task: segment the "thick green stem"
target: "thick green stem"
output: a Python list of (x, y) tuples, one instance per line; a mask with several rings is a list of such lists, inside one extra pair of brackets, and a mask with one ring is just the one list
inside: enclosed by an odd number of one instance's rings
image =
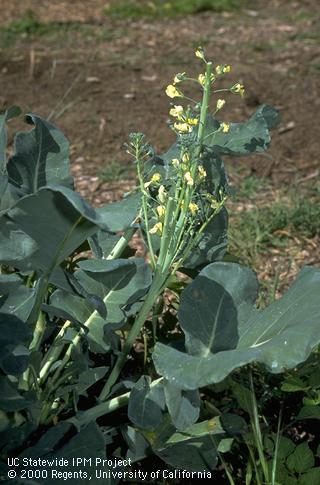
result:
[(104, 401), (110, 393), (112, 387), (116, 382), (125, 363), (128, 355), (133, 345), (143, 326), (148, 315), (161, 291), (166, 280), (166, 278), (163, 274), (156, 273), (154, 279), (147, 296), (133, 325), (126, 338), (123, 348), (103, 389), (100, 394), (99, 399)]

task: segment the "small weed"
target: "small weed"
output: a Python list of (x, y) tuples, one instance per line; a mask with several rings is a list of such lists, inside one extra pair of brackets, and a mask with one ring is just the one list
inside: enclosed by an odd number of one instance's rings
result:
[(131, 18), (135, 19), (144, 18), (151, 18), (174, 17), (184, 15), (195, 14), (206, 11), (212, 11), (216, 12), (229, 11), (239, 9), (239, 2), (235, 0), (183, 0), (167, 1), (155, 0), (151, 2), (150, 1), (120, 0), (119, 2), (107, 6), (104, 10), (105, 14), (112, 17), (122, 19)]
[(36, 15), (32, 10), (27, 10), (19, 20), (15, 20), (4, 26), (0, 27), (0, 41), (3, 47), (7, 47), (14, 43), (17, 39), (22, 37), (39, 36), (50, 35), (58, 33), (64, 33), (70, 30), (77, 30), (82, 27), (82, 24), (75, 22), (43, 22), (39, 21)]
[[(229, 236), (230, 240), (230, 251), (240, 258), (241, 262), (252, 265), (257, 269), (261, 260), (261, 256), (267, 254), (270, 247), (286, 248), (289, 237), (300, 236), (310, 238), (320, 234), (320, 204), (311, 199), (293, 195), (289, 196), (289, 200), (274, 202), (267, 206), (257, 207), (251, 210), (241, 213), (233, 213), (232, 216), (234, 220)], [(247, 194), (251, 192), (251, 198), (258, 189), (258, 181), (250, 177), (239, 190), (239, 194), (246, 194), (245, 190), (248, 190)]]
[(110, 160), (105, 167), (100, 170), (98, 174), (101, 179), (106, 182), (117, 182), (121, 180), (131, 178), (133, 174), (133, 170), (132, 170), (131, 166), (123, 164), (116, 160)]

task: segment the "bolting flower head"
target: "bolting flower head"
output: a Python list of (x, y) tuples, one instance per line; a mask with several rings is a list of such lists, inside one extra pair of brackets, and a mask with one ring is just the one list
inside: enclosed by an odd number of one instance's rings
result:
[(180, 161), (179, 160), (175, 158), (176, 159), (172, 159), (171, 161), (172, 165), (176, 168), (178, 168), (180, 164)]
[(199, 208), (197, 204), (192, 202), (188, 204), (190, 205), (188, 206), (190, 211), (192, 215), (195, 215), (197, 211), (198, 213)]
[(163, 230), (163, 226), (162, 222), (159, 222), (155, 224), (149, 231), (150, 234), (154, 234), (161, 235)]
[(185, 173), (184, 178), (186, 179), (187, 183), (187, 185), (192, 186), (194, 185), (194, 181), (192, 177), (190, 172), (189, 171)]
[(174, 85), (179, 83), (185, 80), (186, 78), (186, 73), (184, 72), (182, 73), (177, 73), (174, 78), (173, 83)]
[(182, 118), (182, 114), (183, 116), (184, 111), (183, 107), (180, 105), (174, 105), (174, 107), (170, 109), (169, 114), (174, 117), (178, 118), (180, 121)]
[(225, 122), (221, 123), (220, 128), (221, 128), (223, 133), (228, 133), (230, 129), (230, 125), (227, 123), (223, 123)]
[(165, 206), (161, 205), (157, 206), (156, 210), (158, 214), (158, 216), (161, 220), (164, 216), (165, 214)]
[(198, 166), (198, 172), (201, 179), (205, 179), (207, 175), (206, 171), (202, 165)]
[(198, 47), (195, 52), (195, 56), (203, 60), (205, 60), (204, 53), (204, 51), (202, 47)]
[(245, 93), (245, 90), (243, 84), (239, 83), (237, 83), (231, 87), (230, 90), (233, 94), (240, 94), (241, 97), (243, 97)]
[(162, 185), (160, 185), (158, 192), (158, 198), (162, 205), (165, 201), (166, 197), (167, 194), (164, 186)]
[(168, 97), (172, 98), (179, 97), (183, 97), (183, 96), (182, 92), (177, 89), (174, 85), (168, 85), (166, 89), (166, 93)]
[(190, 133), (192, 131), (192, 127), (186, 123), (185, 123), (178, 122), (174, 123), (174, 128), (181, 133)]
[(222, 109), (226, 102), (224, 99), (219, 99), (217, 100), (216, 109), (218, 110)]

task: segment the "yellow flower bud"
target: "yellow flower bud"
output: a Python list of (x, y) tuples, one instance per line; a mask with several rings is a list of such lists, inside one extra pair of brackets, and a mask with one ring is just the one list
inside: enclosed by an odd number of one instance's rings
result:
[(165, 215), (165, 206), (161, 205), (160, 205), (158, 206), (157, 206), (156, 210), (160, 219), (164, 217), (163, 216)]
[(177, 168), (180, 164), (180, 161), (179, 160), (175, 158), (176, 159), (172, 159), (171, 162), (173, 166)]
[(217, 100), (216, 109), (218, 110), (222, 109), (226, 102), (224, 99), (219, 99)]
[(221, 123), (220, 128), (221, 128), (223, 133), (228, 133), (230, 129), (230, 125), (226, 123), (222, 122), (224, 123)]
[(192, 177), (190, 172), (186, 172), (184, 176), (187, 182), (187, 185), (192, 186), (194, 185), (194, 181)]
[(174, 107), (170, 109), (169, 114), (174, 117), (178, 118), (180, 121), (182, 118), (182, 114), (183, 116), (184, 111), (183, 107), (179, 105), (174, 105)]
[(168, 85), (166, 89), (166, 93), (168, 97), (172, 98), (179, 97), (183, 97), (183, 96), (182, 92), (178, 90), (175, 86), (171, 85)]
[(193, 203), (191, 202), (188, 207), (189, 207), (189, 209), (192, 215), (193, 215), (197, 214), (195, 213), (198, 212), (199, 208), (197, 204), (195, 203)]
[(188, 153), (184, 153), (182, 157), (182, 161), (187, 164), (188, 162), (189, 164), (190, 158), (190, 157)]
[(155, 173), (151, 178), (151, 182), (156, 183), (158, 183), (160, 181), (161, 177), (162, 176), (158, 173)]
[(192, 127), (186, 123), (176, 123), (178, 122), (174, 123), (174, 128), (181, 133), (190, 133), (192, 131)]
[(202, 47), (198, 47), (196, 51), (195, 52), (195, 56), (203, 60), (204, 60), (204, 52)]
[(198, 124), (198, 119), (196, 118), (188, 118), (187, 121), (188, 124), (192, 126), (197, 126)]
[(204, 178), (202, 179), (206, 178), (207, 175), (206, 171), (202, 165), (200, 165), (199, 167), (198, 165), (198, 170), (200, 178)]
[(230, 88), (230, 89), (232, 93), (236, 94), (240, 94), (241, 97), (243, 97), (245, 93), (245, 90), (243, 84), (239, 83), (237, 83)]
[(163, 230), (163, 224), (160, 222), (159, 222), (155, 224), (149, 231), (150, 234), (154, 234), (161, 235)]
[(198, 79), (198, 81), (202, 87), (203, 86), (205, 85), (205, 75), (203, 74), (199, 74)]
[(158, 192), (158, 197), (159, 201), (163, 204), (165, 202), (166, 196), (167, 194), (163, 185), (160, 185)]
[(186, 75), (186, 74), (184, 71), (183, 73), (179, 73), (175, 75), (174, 79), (173, 84), (176, 84), (181, 82), (185, 79)]

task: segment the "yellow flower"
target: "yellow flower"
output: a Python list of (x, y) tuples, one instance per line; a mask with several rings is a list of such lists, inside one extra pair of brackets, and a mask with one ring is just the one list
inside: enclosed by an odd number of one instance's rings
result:
[(196, 51), (195, 52), (195, 56), (203, 60), (204, 60), (204, 52), (202, 47), (198, 47)]
[(179, 73), (175, 75), (173, 82), (173, 84), (176, 84), (181, 82), (185, 79), (186, 75), (186, 74), (184, 71), (183, 73)]
[(184, 153), (182, 157), (182, 161), (187, 164), (188, 162), (189, 164), (190, 158), (190, 157), (188, 153)]
[(173, 166), (177, 168), (179, 166), (180, 162), (179, 160), (175, 158), (176, 159), (172, 159), (171, 162)]
[(216, 66), (216, 70), (215, 68), (217, 74), (220, 75), (222, 74), (223, 70), (223, 69), (221, 65)]
[(183, 97), (183, 95), (176, 87), (172, 85), (168, 85), (166, 89), (166, 93), (168, 97), (172, 98), (179, 97)]
[(218, 110), (222, 109), (226, 102), (224, 99), (219, 99), (217, 100), (216, 109)]
[(156, 210), (160, 219), (164, 217), (163, 216), (165, 215), (165, 206), (161, 205), (160, 205), (158, 206), (157, 206)]
[(223, 73), (229, 73), (231, 70), (231, 66), (229, 65), (227, 65), (223, 67)]
[(192, 186), (194, 185), (194, 181), (192, 177), (190, 172), (186, 172), (184, 176), (187, 182), (187, 185)]
[(182, 106), (180, 105), (174, 105), (174, 107), (170, 109), (169, 114), (174, 117), (178, 118), (179, 120), (183, 119), (180, 117), (182, 117), (184, 110)]
[(216, 66), (216, 70), (215, 68), (217, 74), (219, 75), (223, 74), (228, 73), (231, 71), (231, 66), (229, 65), (220, 65)]
[(203, 74), (199, 74), (198, 79), (198, 81), (202, 87), (203, 86), (205, 85), (205, 75)]
[(199, 167), (198, 165), (198, 170), (200, 178), (204, 178), (202, 179), (206, 178), (207, 175), (206, 171), (202, 165), (200, 165)]
[(153, 175), (151, 179), (151, 182), (156, 183), (158, 183), (160, 181), (161, 177), (162, 176), (158, 173), (157, 173), (153, 174)]
[(223, 133), (228, 133), (230, 129), (230, 125), (227, 123), (221, 123), (220, 128), (221, 128)]
[(198, 118), (188, 118), (187, 121), (188, 124), (192, 126), (194, 126), (198, 125)]
[(163, 224), (160, 222), (156, 223), (149, 231), (150, 234), (156, 234), (161, 235), (162, 233), (163, 228)]
[(192, 131), (192, 127), (190, 126), (186, 123), (180, 123), (176, 122), (175, 124), (174, 122), (174, 128), (181, 133), (190, 133)]
[(230, 88), (231, 92), (235, 94), (240, 94), (241, 97), (243, 97), (245, 93), (245, 90), (243, 84), (239, 83), (237, 83)]
[(165, 202), (166, 196), (167, 194), (163, 185), (162, 184), (159, 188), (158, 193), (158, 197), (159, 201), (163, 204)]
[(189, 209), (192, 215), (195, 215), (196, 213), (199, 209), (198, 205), (195, 203), (193, 203), (191, 202), (188, 207), (189, 207)]

